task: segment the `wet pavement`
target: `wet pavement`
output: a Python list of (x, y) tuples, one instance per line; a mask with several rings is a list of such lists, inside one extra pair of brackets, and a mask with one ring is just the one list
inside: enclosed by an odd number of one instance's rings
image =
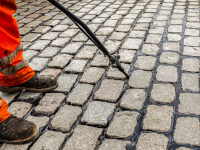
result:
[(31, 67), (39, 74), (56, 76), (60, 85), (54, 91), (45, 93), (31, 93), (27, 91), (11, 94), (0, 93), (9, 104), (9, 111), (16, 116), (35, 122), (40, 130), (40, 136), (33, 142), (21, 145), (2, 144), (1, 150), (100, 150), (191, 150), (200, 150), (200, 97), (199, 86), (200, 44), (199, 31), (200, 27), (199, 18), (199, 1), (195, 0), (97, 0), (72, 0), (58, 0), (61, 4), (83, 20), (104, 44), (111, 54), (117, 53), (121, 56), (120, 61), (125, 70), (131, 75), (129, 80), (120, 72), (109, 64), (108, 58), (103, 55), (100, 51), (73, 23), (68, 17), (48, 2), (41, 0), (17, 0), (18, 10), (14, 15), (18, 22), (20, 32), (24, 46), (24, 58), (29, 59)]

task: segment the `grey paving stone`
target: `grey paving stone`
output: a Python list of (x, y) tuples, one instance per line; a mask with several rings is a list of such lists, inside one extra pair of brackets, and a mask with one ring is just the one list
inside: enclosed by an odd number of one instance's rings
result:
[(74, 43), (75, 42), (85, 42), (89, 39), (88, 38), (85, 34), (81, 33), (79, 33), (72, 39)]
[(63, 100), (64, 100), (66, 96), (64, 94), (60, 93), (46, 93), (44, 97), (40, 100), (39, 104), (36, 106), (35, 111), (36, 113), (43, 114), (48, 116), (52, 115), (55, 111), (60, 105)]
[(31, 42), (27, 42), (21, 41), (22, 45), (23, 43), (23, 48), (24, 50), (29, 49), (27, 48), (33, 44)]
[(31, 42), (37, 39), (41, 34), (31, 33), (30, 33), (26, 35), (20, 40), (25, 41)]
[(76, 56), (77, 59), (92, 59), (97, 50), (97, 47), (95, 46), (86, 46), (82, 49), (81, 50)]
[(153, 84), (153, 88), (151, 94), (151, 99), (157, 102), (166, 103), (170, 103), (174, 101), (175, 97), (175, 87), (171, 84)]
[(184, 35), (189, 36), (199, 36), (199, 30), (193, 29), (185, 29), (185, 31)]
[[(118, 15), (114, 14), (109, 18), (114, 20), (116, 19), (119, 20), (122, 18), (122, 15)], [(118, 6), (119, 6), (119, 5), (118, 4)]]
[(159, 67), (158, 65), (157, 71), (156, 78), (158, 81), (165, 82), (169, 82), (176, 83), (178, 78), (178, 71), (176, 67), (172, 66), (166, 66), (160, 65)]
[(175, 150), (192, 150), (192, 149), (184, 147), (180, 147)]
[(168, 29), (168, 32), (173, 32), (171, 33), (177, 32), (182, 33), (182, 25), (170, 25)]
[(147, 88), (149, 85), (151, 80), (152, 74), (151, 72), (147, 71), (139, 70), (135, 70), (132, 74), (130, 78), (128, 83), (129, 85), (130, 86), (134, 88)]
[(32, 28), (24, 27), (20, 28), (19, 27), (19, 31), (20, 35), (25, 35), (32, 30)]
[(162, 35), (152, 34), (148, 34), (146, 41), (146, 43), (153, 43), (157, 44), (161, 41)]
[(114, 116), (113, 120), (109, 126), (107, 131), (106, 133), (109, 137), (120, 138), (125, 138), (131, 136), (134, 132), (135, 128), (137, 124), (137, 118), (139, 114), (140, 113), (135, 112), (131, 111), (133, 112), (126, 111), (122, 111), (120, 112), (116, 112)]
[(156, 60), (156, 58), (151, 56), (138, 56), (137, 60), (134, 65), (135, 68), (146, 70), (152, 70), (154, 68)]
[(163, 52), (160, 57), (160, 63), (175, 64), (177, 64), (179, 60), (180, 56), (178, 53), (170, 52)]
[(1, 150), (24, 150), (28, 148), (28, 146), (32, 143), (22, 144), (15, 145), (13, 144), (5, 144), (5, 142), (1, 148)]
[(190, 93), (180, 93), (179, 100), (180, 101), (179, 105), (178, 110), (180, 113), (189, 114), (200, 115), (200, 110), (199, 108), (200, 104), (199, 97), (200, 99), (200, 94)]
[(58, 36), (61, 37), (71, 37), (71, 38), (76, 35), (79, 31), (79, 29), (68, 29), (64, 32), (63, 32)]
[(45, 66), (48, 61), (48, 58), (34, 58), (31, 62), (30, 64), (29, 62), (29, 66), (35, 71), (41, 71)]
[(152, 18), (145, 18), (141, 17), (143, 18), (138, 19), (137, 23), (150, 23), (152, 20)]
[(171, 121), (173, 113), (174, 112), (173, 107), (169, 106), (161, 106), (149, 105), (147, 108), (147, 113), (143, 121), (143, 128), (147, 130), (151, 130), (161, 132), (166, 132), (170, 130), (171, 125)]
[(19, 94), (19, 92), (13, 93), (6, 93), (0, 92), (0, 95), (8, 104), (12, 102)]
[(169, 140), (165, 135), (156, 133), (142, 133), (139, 138), (136, 145), (136, 150), (146, 150), (148, 147), (148, 150), (153, 150), (157, 149), (162, 150), (166, 150), (167, 148), (168, 142)]
[(152, 27), (149, 31), (149, 33), (156, 34), (163, 34), (164, 30), (164, 27)]
[(120, 41), (115, 41), (110, 40), (106, 41), (106, 43), (104, 45), (110, 53), (115, 53), (119, 47), (121, 43)]
[(28, 60), (37, 55), (38, 53), (38, 51), (32, 50), (27, 50), (23, 52), (23, 58), (27, 60)]
[(170, 42), (166, 42), (168, 43), (163, 43), (163, 50), (167, 50), (180, 51), (180, 43)]
[(41, 37), (41, 39), (46, 40), (53, 40), (57, 38), (59, 33), (60, 32), (49, 32), (45, 34)]
[(122, 48), (127, 49), (134, 49), (138, 50), (141, 43), (142, 43), (142, 39), (138, 39), (128, 38), (124, 44), (123, 43)]
[[(27, 24), (23, 27), (26, 27), (31, 28), (36, 27), (42, 23), (42, 21), (40, 21), (34, 20), (36, 21), (27, 22)], [(28, 18), (23, 18), (26, 19), (30, 19)], [(22, 20), (23, 20), (23, 19), (22, 18)], [(20, 21), (21, 21), (21, 20), (20, 19)]]
[(52, 129), (62, 132), (69, 132), (72, 126), (80, 115), (82, 113), (82, 109), (80, 107), (74, 106), (66, 105), (62, 107), (61, 107), (59, 111), (57, 112), (55, 116), (51, 122), (50, 127), (50, 129)]
[(136, 38), (143, 38), (145, 35), (145, 31), (131, 31), (129, 37)]
[(199, 72), (200, 63), (199, 59), (193, 58), (187, 58), (183, 59), (182, 65), (182, 69), (183, 71), (194, 72)]
[(181, 35), (177, 34), (167, 34), (167, 37), (168, 41), (180, 41), (181, 39)]
[(60, 69), (57, 69), (49, 68), (47, 69), (46, 69), (39, 74), (42, 75), (50, 75), (56, 77), (62, 72)]
[(109, 39), (112, 40), (119, 40), (119, 41), (123, 40), (126, 35), (126, 33), (122, 32), (113, 32), (113, 33)]
[(200, 39), (199, 37), (186, 37), (184, 40), (184, 45), (191, 46), (199, 46), (199, 45), (200, 41), (199, 43)]
[(49, 121), (49, 118), (45, 116), (40, 117), (38, 116), (33, 116), (29, 115), (26, 119), (27, 120), (35, 123), (38, 129), (39, 128), (46, 126)]
[(104, 22), (106, 19), (107, 18), (96, 18), (92, 20), (92, 23), (96, 24), (94, 23), (99, 24), (100, 24)]
[(127, 63), (131, 63), (133, 60), (134, 56), (136, 52), (135, 50), (125, 50), (123, 49), (119, 51), (120, 58), (119, 61), (122, 62)]
[(130, 147), (131, 143), (131, 141), (125, 141), (113, 139), (105, 139), (101, 145), (100, 144), (99, 150), (109, 150), (107, 149), (112, 150), (126, 150), (127, 147)]
[(107, 57), (103, 55), (96, 55), (92, 61), (91, 64), (91, 66), (95, 66), (99, 67), (104, 66), (108, 66), (109, 65), (109, 61), (108, 57)]
[(149, 18), (154, 16), (154, 13), (143, 13), (142, 16), (143, 17)]
[(107, 80), (103, 80), (99, 89), (95, 92), (94, 97), (94, 99), (102, 100), (112, 102), (116, 102), (120, 95), (122, 91), (124, 85), (124, 81), (117, 80), (105, 79)]
[(134, 27), (133, 29), (136, 30), (143, 31), (148, 30), (149, 24), (150, 23), (137, 23)]
[(103, 131), (103, 129), (87, 126), (82, 125), (78, 125), (74, 130), (73, 134), (69, 139), (63, 149), (64, 150), (73, 150), (77, 149), (86, 150), (91, 149), (91, 150), (95, 149), (95, 148), (99, 143), (99, 141), (98, 140), (101, 135)]
[(166, 15), (162, 15), (158, 14), (156, 18), (156, 20), (160, 20), (162, 21), (165, 20), (163, 21), (168, 20), (168, 16)]
[(50, 26), (38, 26), (33, 32), (44, 34), (48, 32), (51, 28)]
[(58, 79), (58, 86), (55, 90), (56, 92), (60, 92), (67, 93), (69, 92), (76, 81), (78, 76), (79, 75), (71, 74), (65, 74), (61, 75)]
[(177, 119), (177, 122), (175, 127), (174, 136), (174, 141), (179, 144), (189, 144), (195, 146), (200, 146), (200, 142), (199, 138), (200, 140), (199, 123), (199, 119), (194, 117), (181, 117)]
[(87, 124), (93, 125), (106, 126), (108, 122), (108, 117), (114, 112), (116, 105), (111, 103), (95, 101), (91, 102), (88, 106), (87, 109), (84, 114), (81, 120), (81, 121), (86, 123)]
[(41, 97), (41, 93), (37, 93), (29, 92), (22, 91), (18, 99), (19, 100), (27, 102), (31, 103), (29, 102), (34, 102), (40, 98)]
[(112, 33), (114, 29), (109, 27), (102, 27), (104, 28), (100, 28), (96, 33), (96, 35), (103, 35), (107, 36), (111, 34)]
[(197, 74), (183, 73), (182, 74), (181, 81), (182, 89), (185, 91), (199, 91), (199, 75)]
[(81, 47), (83, 44), (82, 42), (74, 42), (69, 44), (67, 46), (61, 50), (61, 53), (75, 54)]
[(57, 20), (58, 19), (64, 19), (65, 17), (65, 15), (64, 14), (60, 15), (62, 14), (58, 14), (51, 19), (53, 19)]
[(38, 40), (37, 42), (30, 47), (30, 49), (37, 50), (42, 50), (52, 41), (46, 40)]
[(174, 14), (170, 17), (173, 19), (183, 20), (185, 15), (183, 14)]
[(131, 25), (118, 25), (117, 29), (116, 30), (116, 31), (123, 32), (128, 32), (130, 29)]
[(61, 20), (51, 20), (47, 21), (44, 25), (51, 26), (53, 27), (53, 26), (57, 25), (60, 21)]
[(67, 25), (56, 25), (52, 30), (52, 31), (57, 32), (65, 31), (68, 27)]
[(66, 136), (65, 134), (58, 132), (50, 131), (48, 131), (44, 133), (34, 144), (31, 148), (31, 150), (37, 150), (42, 149), (55, 150), (59, 149), (59, 148), (63, 142)]
[(58, 68), (62, 68), (66, 66), (72, 58), (73, 56), (72, 55), (64, 54), (59, 54), (57, 55), (56, 55), (48, 65), (50, 67)]
[(132, 18), (127, 19), (125, 17), (121, 22), (122, 25), (132, 25), (135, 20), (136, 19), (130, 19)]
[(158, 20), (154, 21), (153, 26), (166, 26), (166, 21), (156, 21)]
[(187, 17), (187, 21), (190, 22), (199, 22), (199, 18), (197, 17)]
[(115, 27), (118, 21), (119, 20), (107, 20), (104, 24), (103, 26), (106, 27)]
[(72, 104), (79, 105), (83, 105), (88, 99), (91, 94), (92, 90), (94, 86), (89, 84), (78, 84), (74, 89), (72, 93), (69, 96), (67, 100), (67, 102), (71, 103)]
[(53, 43), (49, 44), (52, 46), (62, 47), (66, 45), (70, 40), (70, 38), (66, 37), (64, 38), (58, 38), (51, 42)]
[(200, 48), (198, 47), (187, 47), (185, 46), (183, 50), (183, 55), (192, 56), (194, 56), (199, 57), (200, 55)]
[(101, 68), (93, 67), (91, 67), (87, 69), (82, 76), (80, 80), (80, 82), (86, 83), (95, 84), (100, 80), (105, 71), (105, 69)]
[(192, 28), (199, 29), (200, 27), (199, 23), (193, 22), (187, 22), (186, 25), (187, 28)]
[[(180, 25), (175, 27), (175, 28), (179, 30), (180, 33), (181, 31), (181, 27), (183, 23), (183, 20), (172, 19), (171, 21), (171, 25)], [(174, 31), (172, 26), (171, 29), (172, 31), (170, 32), (176, 32), (175, 29)], [(169, 30), (168, 29), (168, 31), (169, 31)]]
[(21, 118), (25, 116), (30, 110), (32, 106), (31, 104), (24, 102), (14, 102), (9, 106), (8, 111), (12, 113), (11, 114), (17, 117)]
[(87, 63), (87, 60), (72, 60), (72, 62), (66, 67), (65, 72), (76, 72), (81, 73), (79, 72), (84, 72), (85, 67)]
[(141, 52), (148, 55), (156, 55), (159, 49), (159, 47), (157, 45), (153, 44), (144, 44), (142, 48), (142, 51)]
[[(107, 78), (116, 79), (120, 79), (122, 80), (126, 79), (126, 76), (124, 75), (125, 74), (120, 71), (118, 70), (120, 69), (110, 66), (110, 67), (106, 75)], [(124, 69), (124, 70), (128, 75), (129, 68), (130, 70), (130, 65), (128, 64), (121, 64), (121, 65)]]
[(135, 110), (140, 110), (142, 107), (146, 97), (146, 94), (144, 90), (142, 89), (128, 89), (123, 96), (120, 103), (120, 107), (124, 109)]
[(53, 57), (57, 54), (60, 49), (61, 48), (55, 47), (48, 47), (38, 56), (41, 57)]
[(92, 32), (94, 32), (99, 28), (100, 24), (89, 24), (88, 26)]

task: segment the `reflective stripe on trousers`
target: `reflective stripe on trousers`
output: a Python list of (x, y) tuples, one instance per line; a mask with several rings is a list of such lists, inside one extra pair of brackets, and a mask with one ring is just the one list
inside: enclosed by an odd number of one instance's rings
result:
[(33, 77), (35, 73), (28, 65), (28, 61), (24, 60), (22, 56), (23, 52), (23, 46), (22, 46), (16, 19), (14, 18), (12, 14), (16, 12), (17, 8), (17, 6), (15, 0), (0, 0), (0, 21), (1, 19), (0, 28), (0, 79), (0, 86), (15, 86), (23, 83), (27, 81)]

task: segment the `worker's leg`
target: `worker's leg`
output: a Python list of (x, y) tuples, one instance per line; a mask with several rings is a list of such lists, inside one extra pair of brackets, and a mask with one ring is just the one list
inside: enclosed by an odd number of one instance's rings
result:
[[(28, 66), (28, 62), (24, 60), (22, 56), (23, 50), (19, 33), (16, 19), (11, 15), (16, 12), (17, 7), (15, 1), (16, 0), (0, 0), (0, 59), (0, 90), (6, 92), (15, 92), (17, 85), (19, 90), (21, 86), (21, 88), (26, 88), (28, 87), (33, 89), (33, 90), (39, 87), (51, 89), (51, 88), (56, 82), (51, 77), (43, 79), (42, 77), (35, 77), (35, 72)], [(35, 124), (29, 121), (19, 118), (13, 116), (7, 111), (8, 105), (4, 99), (0, 98), (0, 142), (11, 143), (21, 143), (29, 141), (33, 139), (38, 136), (39, 132)], [(51, 83), (46, 82), (52, 82)]]
[(22, 56), (23, 52), (23, 47), (21, 44), (21, 39), (19, 33), (17, 22), (17, 20), (11, 15), (16, 12), (17, 8), (17, 6), (15, 2), (15, 0), (1, 0), (0, 3), (0, 21), (1, 19), (0, 28), (0, 36), (1, 40), (0, 45), (0, 85), (3, 86), (14, 86), (25, 82), (32, 78), (35, 74), (33, 70), (28, 66), (28, 62), (24, 60)]
[(25, 89), (36, 92), (42, 92), (52, 90), (56, 88), (57, 86), (57, 82), (55, 78), (51, 76), (38, 76), (34, 77), (35, 73), (28, 65), (28, 61), (24, 60), (22, 56), (23, 52), (23, 46), (22, 46), (16, 19), (14, 18), (12, 14), (16, 12), (17, 7), (15, 1), (16, 0), (0, 0), (0, 21), (1, 19), (0, 28), (0, 82), (0, 91), (8, 93), (13, 92), (19, 91), (20, 90)]

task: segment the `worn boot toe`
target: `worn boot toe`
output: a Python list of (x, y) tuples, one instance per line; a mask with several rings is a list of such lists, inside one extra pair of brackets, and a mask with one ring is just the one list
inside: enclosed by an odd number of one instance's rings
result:
[(34, 123), (23, 119), (22, 118), (18, 118), (11, 115), (8, 119), (1, 123), (0, 124), (0, 142), (9, 143), (13, 144), (14, 143), (24, 143), (29, 142), (33, 140), (38, 137), (39, 133), (39, 131)]

